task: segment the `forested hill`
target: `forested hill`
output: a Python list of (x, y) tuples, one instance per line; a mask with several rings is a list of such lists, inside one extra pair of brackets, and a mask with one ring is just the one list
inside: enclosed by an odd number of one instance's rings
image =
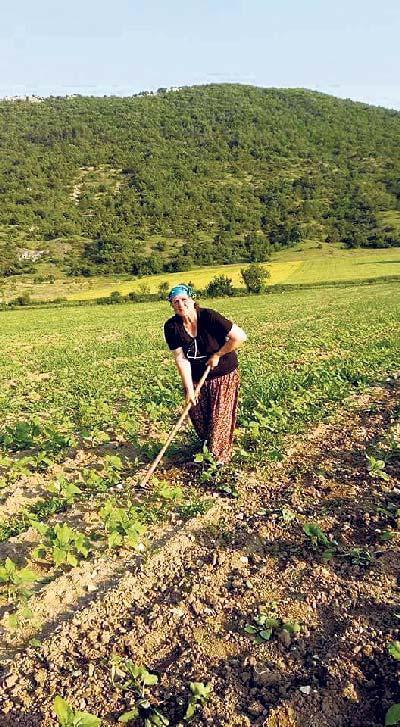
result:
[(266, 259), (269, 250), (291, 245), (303, 237), (342, 242), (350, 247), (400, 245), (400, 113), (303, 90), (263, 89), (237, 85), (209, 85), (140, 95), (128, 98), (50, 98), (37, 103), (0, 101), (0, 272), (7, 275), (20, 269), (22, 256), (30, 266), (36, 257), (60, 262), (71, 273), (100, 271), (141, 273), (188, 268), (194, 263), (228, 262)]

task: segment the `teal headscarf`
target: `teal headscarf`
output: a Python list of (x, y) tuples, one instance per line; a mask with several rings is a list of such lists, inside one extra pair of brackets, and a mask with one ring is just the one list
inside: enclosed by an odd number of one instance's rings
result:
[(179, 295), (185, 294), (192, 298), (196, 297), (192, 287), (190, 285), (182, 284), (178, 284), (172, 288), (168, 296), (168, 300), (171, 302), (173, 298)]

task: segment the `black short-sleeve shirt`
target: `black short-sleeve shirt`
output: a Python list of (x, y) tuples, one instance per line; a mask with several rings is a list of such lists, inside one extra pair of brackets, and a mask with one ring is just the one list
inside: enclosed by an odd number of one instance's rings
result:
[[(206, 368), (206, 363), (209, 357), (223, 346), (232, 327), (232, 322), (213, 309), (198, 307), (197, 312), (197, 335), (195, 339), (186, 331), (181, 316), (175, 315), (167, 320), (164, 326), (164, 332), (166, 341), (171, 351), (182, 347), (184, 354), (191, 364), (192, 377), (195, 382), (199, 381)], [(218, 366), (210, 372), (209, 378), (213, 378), (230, 373), (236, 369), (238, 365), (237, 353), (233, 351), (220, 357)]]

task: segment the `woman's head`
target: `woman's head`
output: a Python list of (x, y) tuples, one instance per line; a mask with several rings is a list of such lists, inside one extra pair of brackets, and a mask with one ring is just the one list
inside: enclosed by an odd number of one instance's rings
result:
[(173, 287), (168, 295), (168, 299), (176, 314), (183, 317), (191, 314), (194, 312), (196, 304), (194, 298), (195, 294), (191, 286), (184, 284), (180, 284)]

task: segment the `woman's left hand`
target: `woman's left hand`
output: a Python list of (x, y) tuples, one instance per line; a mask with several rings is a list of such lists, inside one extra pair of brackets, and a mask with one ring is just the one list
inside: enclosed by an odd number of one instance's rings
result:
[(211, 370), (217, 367), (219, 363), (220, 357), (218, 353), (214, 353), (208, 360), (207, 363), (207, 367), (208, 365), (211, 369)]

